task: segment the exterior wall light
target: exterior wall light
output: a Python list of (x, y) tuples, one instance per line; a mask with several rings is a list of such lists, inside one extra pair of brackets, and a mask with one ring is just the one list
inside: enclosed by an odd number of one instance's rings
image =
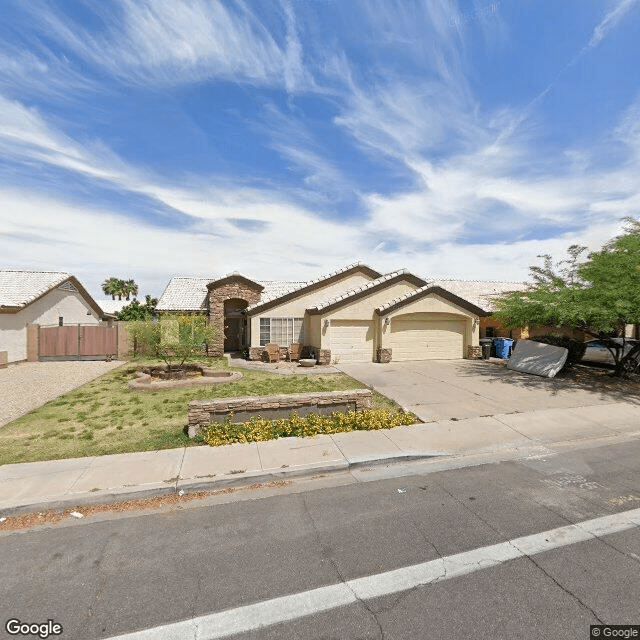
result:
[(390, 325), (391, 320), (390, 317), (386, 316), (384, 320), (384, 325), (386, 326)]
[(324, 328), (325, 332), (330, 326), (330, 322), (331, 323), (330, 319), (326, 318), (324, 321)]

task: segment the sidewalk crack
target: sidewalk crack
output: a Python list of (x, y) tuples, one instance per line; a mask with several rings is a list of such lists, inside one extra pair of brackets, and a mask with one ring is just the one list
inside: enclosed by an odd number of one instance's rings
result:
[(184, 464), (184, 460), (186, 456), (187, 447), (185, 447), (183, 451), (182, 457), (179, 464), (178, 471), (176, 476), (174, 489), (178, 492), (178, 484), (181, 479), (183, 479), (182, 475), (182, 471)]

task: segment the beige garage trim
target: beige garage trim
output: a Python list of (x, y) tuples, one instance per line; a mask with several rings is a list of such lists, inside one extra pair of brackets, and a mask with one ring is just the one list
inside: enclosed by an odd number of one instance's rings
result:
[(466, 323), (464, 319), (438, 318), (438, 314), (420, 313), (415, 313), (396, 316), (391, 319), (390, 332), (388, 343), (392, 351), (392, 361), (443, 359), (458, 359), (464, 357), (464, 339)]
[(352, 362), (369, 362), (373, 361), (375, 326), (373, 321), (355, 320), (332, 320), (330, 329), (331, 333), (331, 354), (333, 362), (347, 363)]

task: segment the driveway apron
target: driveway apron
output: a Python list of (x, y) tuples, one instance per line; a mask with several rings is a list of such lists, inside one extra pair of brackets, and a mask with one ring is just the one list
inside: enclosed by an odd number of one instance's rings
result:
[(338, 369), (392, 399), (425, 422), (447, 419), (459, 419), (544, 409), (581, 407), (586, 405), (609, 404), (613, 400), (597, 393), (571, 387), (561, 380), (542, 378), (507, 370), (504, 366), (483, 361), (457, 360), (431, 360), (388, 363), (360, 363), (335, 365)]

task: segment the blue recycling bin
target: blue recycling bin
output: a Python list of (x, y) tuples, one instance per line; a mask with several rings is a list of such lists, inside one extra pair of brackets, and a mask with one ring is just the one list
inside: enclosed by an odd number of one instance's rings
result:
[(508, 358), (510, 354), (510, 351), (514, 341), (513, 339), (505, 338), (495, 338), (494, 342), (496, 349), (496, 356), (500, 358)]

